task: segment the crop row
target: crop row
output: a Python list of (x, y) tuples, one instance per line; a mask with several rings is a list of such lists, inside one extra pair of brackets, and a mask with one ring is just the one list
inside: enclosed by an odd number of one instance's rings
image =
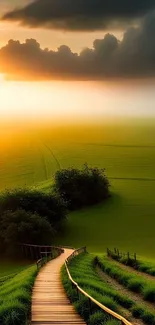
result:
[[(137, 304), (137, 303), (120, 292), (111, 287), (108, 283), (104, 281), (100, 278), (95, 269), (95, 256), (88, 254), (82, 254), (73, 259), (70, 263), (69, 267), (73, 278), (79, 285), (82, 288), (89, 294), (98, 301), (112, 310), (124, 316), (124, 308), (128, 310), (133, 317), (142, 319), (144, 323), (151, 325), (155, 325), (155, 312), (147, 310), (144, 305), (142, 306)], [(83, 318), (87, 320), (88, 316), (88, 308), (85, 306), (88, 302), (86, 298), (82, 296), (79, 301), (76, 291), (72, 287), (66, 273), (65, 274), (65, 269), (63, 269), (62, 276), (63, 283), (69, 297), (74, 302), (78, 312), (82, 315)], [(104, 318), (103, 323), (107, 316), (100, 311), (96, 310), (97, 306), (93, 306), (95, 312), (99, 312), (102, 316)], [(97, 324), (92, 322), (91, 325)]]

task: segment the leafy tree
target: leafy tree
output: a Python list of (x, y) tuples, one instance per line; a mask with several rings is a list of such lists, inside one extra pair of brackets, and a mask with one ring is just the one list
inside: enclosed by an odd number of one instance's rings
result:
[(24, 210), (33, 214), (37, 214), (43, 217), (46, 217), (51, 225), (56, 229), (60, 226), (61, 222), (65, 219), (67, 211), (66, 208), (66, 204), (63, 199), (59, 196), (51, 193), (52, 194), (47, 194), (40, 191), (35, 190), (23, 189), (17, 189), (13, 190), (8, 190), (3, 193), (0, 198), (0, 213), (2, 214), (6, 211), (10, 211), (15, 212), (15, 211), (20, 209)]
[(0, 220), (0, 235), (1, 245), (6, 248), (15, 247), (15, 245), (19, 243), (36, 244), (51, 244), (51, 239), (55, 232), (54, 230), (48, 221), (37, 214), (33, 214), (24, 210), (20, 209), (14, 212), (10, 211), (6, 211), (1, 215)]
[(92, 205), (100, 202), (108, 198), (109, 194), (109, 182), (105, 174), (105, 170), (103, 169), (89, 167), (86, 163), (81, 171), (75, 168), (65, 169), (58, 171), (55, 176), (55, 190), (64, 200), (68, 202), (69, 207), (71, 210), (80, 208), (86, 206)]

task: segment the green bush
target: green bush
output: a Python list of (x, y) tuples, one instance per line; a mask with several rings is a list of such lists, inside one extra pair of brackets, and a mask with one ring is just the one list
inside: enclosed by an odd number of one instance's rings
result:
[(80, 208), (98, 203), (106, 199), (109, 195), (109, 183), (105, 174), (105, 169), (92, 168), (85, 164), (82, 170), (75, 169), (73, 168), (60, 170), (56, 172), (55, 179), (55, 188), (56, 192), (68, 202), (68, 207), (72, 210)]
[(24, 210), (18, 210), (14, 212), (7, 211), (1, 216), (0, 223), (0, 234), (1, 244), (5, 248), (5, 252), (13, 253), (20, 248), (18, 243), (35, 244), (51, 244), (51, 239), (54, 234), (54, 230), (48, 221), (37, 214), (33, 214)]
[(15, 211), (20, 209), (24, 210), (33, 214), (37, 214), (43, 217), (46, 217), (50, 224), (56, 228), (58, 227), (61, 222), (61, 221), (65, 219), (67, 210), (66, 209), (66, 204), (63, 199), (59, 196), (51, 193), (52, 194), (47, 194), (37, 190), (23, 189), (17, 189), (13, 190), (8, 190), (1, 194), (0, 199), (0, 212), (1, 216), (5, 211), (10, 211), (15, 212)]
[(16, 243), (40, 244), (41, 245), (51, 244), (52, 238), (62, 225), (66, 217), (67, 210), (66, 208), (67, 206), (63, 199), (58, 195), (54, 194), (47, 194), (40, 191), (25, 189), (17, 189), (13, 190), (8, 190), (1, 194), (0, 199), (0, 253), (6, 253), (15, 254), (15, 247)]

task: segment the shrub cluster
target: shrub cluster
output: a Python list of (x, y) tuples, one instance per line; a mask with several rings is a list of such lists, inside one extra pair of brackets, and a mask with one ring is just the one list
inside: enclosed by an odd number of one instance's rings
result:
[(15, 189), (17, 190), (8, 191), (4, 192), (0, 197), (0, 250), (6, 253), (9, 250), (15, 251), (16, 244), (20, 243), (33, 244), (51, 244), (52, 238), (55, 233), (59, 228), (62, 224), (66, 216), (66, 205), (63, 199), (59, 196), (55, 194), (46, 194), (39, 191), (34, 190), (22, 189)]
[(70, 209), (73, 210), (99, 203), (109, 197), (109, 183), (107, 178), (105, 174), (105, 170), (97, 168), (90, 168), (86, 163), (81, 170), (72, 168), (68, 169), (63, 169), (56, 172), (55, 179), (55, 189), (57, 193), (67, 201)]

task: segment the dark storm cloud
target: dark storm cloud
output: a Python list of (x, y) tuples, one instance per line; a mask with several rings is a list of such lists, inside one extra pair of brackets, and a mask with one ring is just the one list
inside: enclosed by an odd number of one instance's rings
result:
[(155, 0), (107, 0), (40, 0), (36, 0), (21, 8), (10, 11), (5, 14), (2, 19), (7, 20), (19, 21), (23, 24), (28, 25), (32, 27), (44, 26), (49, 28), (74, 30), (95, 30), (104, 29), (110, 26), (116, 27), (121, 25), (133, 19), (141, 16), (146, 13), (150, 10), (155, 7)]
[(138, 77), (142, 78), (149, 77), (155, 77), (155, 11), (150, 14), (147, 14), (139, 27), (129, 28), (127, 29), (121, 42), (114, 35), (108, 34), (102, 39), (94, 41), (92, 49), (86, 48), (78, 55), (77, 53), (73, 53), (69, 47), (64, 45), (60, 46), (57, 51), (54, 51), (46, 49), (41, 49), (40, 44), (36, 42), (36, 40), (31, 39), (22, 44), (18, 41), (10, 40), (6, 46), (0, 49), (0, 72), (5, 74), (10, 78), (35, 80), (40, 79), (64, 79), (85, 80), (83, 79), (92, 80), (111, 78), (133, 78)]
[[(18, 6), (18, 8), (21, 4), (21, 0), (0, 0), (0, 9), (1, 15), (7, 11), (11, 10), (15, 10), (13, 9)], [(30, 3), (31, 0), (22, 0), (22, 6), (26, 6), (29, 2)]]

